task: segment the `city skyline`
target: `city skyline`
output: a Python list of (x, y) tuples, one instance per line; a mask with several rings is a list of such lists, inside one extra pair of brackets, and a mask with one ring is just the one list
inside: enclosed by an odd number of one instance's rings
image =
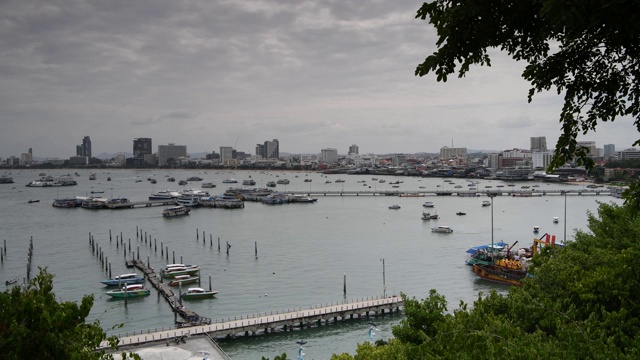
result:
[[(294, 4), (278, 1), (221, 1), (108, 3), (79, 0), (73, 7), (42, 1), (7, 1), (0, 4), (4, 25), (0, 29), (0, 157), (17, 156), (33, 147), (35, 157), (73, 157), (78, 140), (90, 135), (93, 154), (130, 151), (132, 138), (152, 138), (155, 144), (186, 144), (192, 153), (212, 152), (226, 145), (252, 154), (256, 144), (267, 139), (279, 139), (281, 153), (318, 153), (326, 147), (346, 153), (350, 144), (358, 144), (361, 153), (436, 153), (444, 146), (497, 151), (510, 148), (528, 148), (531, 136), (546, 136), (548, 149), (553, 149), (561, 130), (558, 120), (563, 98), (554, 91), (538, 94), (527, 104), (528, 85), (520, 75), (525, 66), (496, 51), (491, 52), (493, 68), (474, 67), (464, 79), (451, 78), (447, 83), (437, 83), (434, 76), (414, 77), (414, 68), (435, 50), (435, 32), (428, 23), (414, 18), (421, 3), (405, 0), (396, 2), (344, 1), (329, 4), (303, 1)], [(621, 118), (612, 123), (599, 123), (598, 131), (578, 139), (599, 144), (615, 144), (617, 149), (630, 148), (638, 136), (630, 118)]]

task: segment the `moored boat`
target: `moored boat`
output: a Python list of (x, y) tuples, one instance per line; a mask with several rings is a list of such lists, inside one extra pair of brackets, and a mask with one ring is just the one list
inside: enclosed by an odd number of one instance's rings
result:
[(217, 185), (212, 182), (205, 182), (201, 184), (201, 187), (204, 188), (215, 188), (216, 186)]
[(301, 195), (293, 195), (289, 197), (289, 201), (292, 203), (312, 203), (317, 202), (318, 199), (307, 196)]
[(425, 207), (429, 208), (434, 207), (434, 206), (433, 202), (425, 202), (423, 205), (423, 207)]
[(484, 207), (487, 206), (491, 206), (491, 202), (487, 200), (483, 200), (482, 202), (482, 206)]
[(269, 187), (276, 187), (276, 183), (272, 181), (268, 182), (267, 182), (266, 186)]
[(128, 285), (133, 284), (139, 284), (144, 282), (144, 278), (134, 273), (124, 274), (115, 277), (111, 279), (102, 280), (101, 283), (108, 286)]
[(223, 179), (222, 183), (236, 183), (239, 182), (235, 179), (233, 178), (229, 178), (224, 180)]
[(183, 206), (177, 205), (179, 206), (168, 207), (170, 208), (165, 208), (161, 214), (165, 217), (173, 217), (185, 215), (188, 215), (191, 209), (188, 208)]
[(197, 276), (192, 276), (188, 274), (184, 274), (186, 275), (178, 275), (173, 278), (173, 280), (169, 282), (169, 285), (172, 286), (186, 285), (195, 283), (199, 281), (199, 277)]
[(477, 263), (488, 265), (492, 264), (495, 260), (507, 257), (508, 253), (507, 251), (508, 247), (507, 243), (501, 241), (495, 242), (497, 243), (476, 246), (471, 248), (466, 251), (467, 255), (465, 262), (468, 265), (473, 265)]
[(402, 207), (399, 205), (395, 204), (388, 207), (390, 209), (399, 209)]
[(15, 278), (9, 279), (5, 281), (5, 283), (7, 286), (10, 285), (17, 283), (18, 279), (17, 277)]
[(202, 288), (195, 287), (193, 288), (189, 288), (186, 292), (181, 295), (183, 299), (194, 299), (211, 298), (215, 296), (219, 291), (213, 290), (206, 290)]
[(432, 232), (441, 233), (451, 233), (454, 231), (448, 226), (436, 226), (438, 227), (431, 228)]
[(197, 273), (200, 269), (198, 265), (184, 265), (182, 266), (168, 267), (163, 270), (163, 277), (170, 278), (174, 278), (180, 275), (192, 275)]
[(142, 284), (130, 284), (132, 285), (127, 285), (121, 288), (122, 289), (107, 291), (105, 294), (114, 298), (120, 298), (141, 297), (150, 295), (150, 290), (145, 288)]
[(527, 275), (526, 271), (519, 269), (514, 269), (496, 265), (489, 265), (477, 263), (473, 265), (473, 271), (482, 279), (490, 281), (509, 285), (522, 286), (522, 281)]

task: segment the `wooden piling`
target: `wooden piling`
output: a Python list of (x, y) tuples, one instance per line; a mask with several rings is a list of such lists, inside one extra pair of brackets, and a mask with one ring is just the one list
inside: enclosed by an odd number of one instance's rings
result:
[(258, 259), (258, 252), (257, 245), (257, 241), (255, 241), (255, 258)]
[(199, 240), (199, 230), (200, 229), (196, 228), (196, 238), (198, 242)]
[(111, 243), (112, 241), (112, 233), (110, 228), (109, 230), (109, 239)]
[(220, 237), (218, 237), (218, 252), (220, 252)]
[(343, 283), (343, 292), (346, 296), (347, 288), (346, 277), (346, 273), (342, 276), (344, 276)]
[(212, 247), (212, 234), (210, 234), (210, 247)]

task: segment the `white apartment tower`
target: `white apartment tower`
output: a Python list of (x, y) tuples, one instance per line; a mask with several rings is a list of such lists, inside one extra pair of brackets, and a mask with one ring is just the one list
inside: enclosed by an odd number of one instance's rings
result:
[(233, 148), (229, 146), (221, 146), (220, 149), (220, 162), (221, 164), (225, 164), (232, 160), (233, 158)]
[(321, 150), (320, 162), (325, 163), (332, 163), (336, 162), (338, 158), (337, 149), (333, 148), (327, 148)]
[(440, 159), (443, 160), (447, 160), (459, 158), (466, 158), (467, 156), (467, 148), (456, 148), (444, 146), (440, 150)]

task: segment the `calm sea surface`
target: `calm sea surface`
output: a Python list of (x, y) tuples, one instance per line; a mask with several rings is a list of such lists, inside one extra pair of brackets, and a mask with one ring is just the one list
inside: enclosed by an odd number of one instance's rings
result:
[[(468, 181), (456, 178), (451, 185), (442, 179), (380, 176), (386, 183), (375, 182), (370, 175), (325, 175), (303, 172), (213, 171), (139, 171), (125, 170), (97, 171), (97, 180), (89, 181), (89, 170), (80, 171), (76, 187), (30, 188), (23, 185), (39, 178), (38, 171), (1, 171), (12, 176), (15, 184), (0, 184), (0, 241), (7, 239), (7, 255), (0, 267), (0, 280), (26, 276), (28, 243), (33, 237), (34, 251), (32, 274), (37, 273), (37, 267), (46, 267), (55, 275), (54, 291), (61, 301), (79, 301), (83, 295), (93, 294), (96, 300), (89, 320), (98, 319), (109, 333), (116, 334), (172, 326), (174, 318), (167, 303), (152, 288), (152, 295), (129, 303), (110, 300), (100, 282), (108, 276), (91, 249), (88, 240), (91, 233), (111, 263), (113, 275), (132, 271), (124, 266), (123, 246), (116, 247), (116, 237), (122, 233), (127, 249), (130, 238), (132, 249), (157, 268), (167, 263), (160, 253), (161, 243), (169, 248), (169, 263), (175, 250), (176, 262), (199, 264), (203, 270), (203, 287), (208, 288), (208, 273), (219, 293), (216, 299), (189, 303), (188, 307), (202, 316), (217, 319), (383, 295), (383, 258), (385, 265), (386, 295), (403, 293), (423, 299), (432, 288), (445, 295), (452, 311), (460, 301), (472, 302), (480, 293), (507, 288), (480, 281), (464, 263), (466, 248), (491, 242), (491, 207), (480, 206), (485, 197), (434, 196), (418, 198), (404, 198), (385, 196), (320, 196), (315, 204), (268, 205), (247, 202), (244, 209), (231, 210), (207, 208), (194, 209), (188, 217), (166, 219), (161, 216), (162, 207), (113, 210), (60, 209), (51, 207), (53, 199), (104, 191), (103, 196), (145, 200), (154, 191), (183, 188), (166, 181), (167, 174), (179, 180), (195, 175), (218, 184), (210, 193), (221, 194), (230, 184), (222, 184), (222, 180), (232, 177), (240, 181), (252, 177), (261, 188), (269, 181), (287, 178), (291, 184), (276, 187), (282, 190), (420, 190), (453, 189), (457, 184), (467, 188)], [(586, 229), (587, 212), (596, 210), (598, 202), (622, 202), (609, 196), (566, 196), (566, 220), (563, 196), (520, 198), (501, 196), (493, 199), (494, 241), (518, 242), (517, 247), (531, 246), (534, 225), (562, 240), (566, 226), (567, 239), (571, 239), (575, 229)], [(366, 341), (369, 326), (365, 320), (354, 320), (302, 331), (221, 341), (221, 346), (234, 360), (268, 358), (286, 351), (290, 358), (298, 351), (294, 341), (305, 338), (307, 359), (328, 359), (332, 353), (354, 352), (357, 344)], [(397, 315), (380, 318), (376, 338), (390, 338), (392, 326), (403, 318)], [(420, 220), (424, 201), (433, 201), (440, 220), (424, 221)], [(539, 189), (581, 189), (584, 185), (516, 183), (516, 187), (539, 185)], [(454, 229), (454, 234), (432, 234), (430, 227), (446, 224)], [(135, 238), (137, 227), (157, 244), (158, 249)], [(478, 189), (507, 185), (499, 181), (480, 180)], [(67, 175), (66, 171), (59, 170), (46, 173), (53, 176)], [(343, 294), (343, 274), (347, 275), (347, 296)], [(392, 188), (389, 181), (404, 181), (397, 189)], [(387, 209), (392, 204), (402, 205), (400, 210)], [(200, 182), (192, 182), (187, 187), (199, 188)], [(124, 329), (108, 330), (123, 322)], [(150, 176), (159, 182), (153, 185), (147, 181)], [(225, 250), (227, 241), (231, 246), (229, 256)], [(551, 222), (554, 216), (561, 218), (558, 224)], [(467, 216), (455, 216), (458, 211), (465, 211)], [(258, 247), (258, 259), (254, 253), (255, 241)], [(334, 183), (337, 178), (345, 179), (345, 183)], [(27, 203), (38, 198), (39, 203)], [(217, 247), (219, 237), (222, 251)]]

